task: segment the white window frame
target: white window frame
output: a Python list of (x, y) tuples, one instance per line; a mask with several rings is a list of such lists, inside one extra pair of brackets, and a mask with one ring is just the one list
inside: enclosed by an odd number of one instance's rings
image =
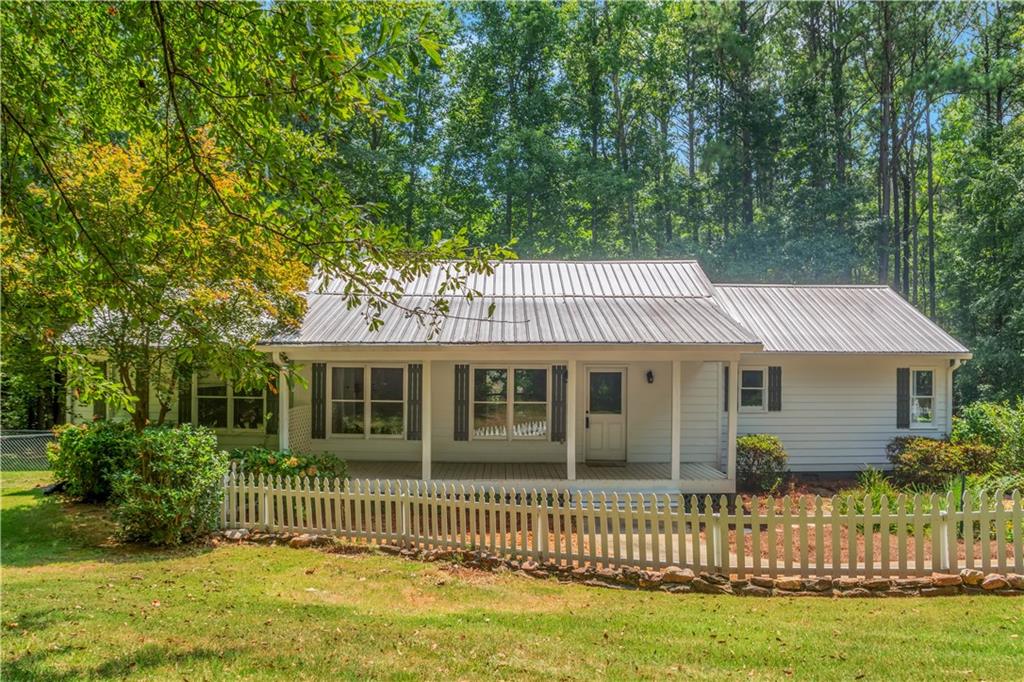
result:
[[(935, 368), (931, 367), (911, 367), (910, 372), (909, 401), (908, 410), (911, 429), (935, 429), (937, 412), (936, 379), (939, 374)], [(932, 407), (931, 420), (927, 422), (918, 422), (914, 420), (913, 413), (913, 408), (917, 397), (926, 397), (931, 399), (932, 403)], [(918, 396), (916, 392), (916, 373), (928, 371), (932, 373), (932, 392), (930, 396)]]
[[(469, 429), (469, 436), (470, 440), (506, 442), (514, 441), (548, 441), (551, 433), (551, 408), (552, 374), (551, 367), (547, 365), (525, 364), (504, 365), (499, 363), (482, 363), (470, 365), (469, 376), (469, 396), (470, 402)], [(506, 398), (506, 436), (479, 436), (475, 434), (475, 414), (478, 401), (475, 398), (475, 373), (476, 369), (503, 369), (507, 371)], [(513, 432), (514, 404), (514, 383), (516, 370), (542, 370), (546, 371), (545, 392), (545, 417), (546, 427), (544, 435), (526, 436), (515, 436)], [(519, 401), (524, 404), (539, 404), (535, 401)]]
[[(737, 378), (737, 402), (740, 412), (755, 413), (762, 413), (767, 411), (768, 393), (768, 375), (766, 366), (740, 366), (738, 369), (739, 375)], [(743, 384), (743, 373), (747, 371), (756, 371), (761, 373), (762, 379), (762, 385), (759, 389), (751, 388), (744, 389)], [(742, 400), (743, 390), (753, 391), (758, 390), (762, 391), (762, 401), (760, 406), (744, 406)]]
[[(408, 386), (407, 365), (395, 363), (334, 363), (327, 366), (326, 396), (328, 437), (333, 439), (380, 440), (405, 440), (408, 424)], [(372, 389), (371, 384), (371, 372), (373, 368), (398, 369), (403, 373), (401, 383), (402, 389), (402, 426), (400, 434), (374, 434), (370, 432), (371, 402), (399, 402), (391, 400), (371, 400)], [(363, 400), (363, 434), (333, 432), (333, 403), (338, 402), (359, 402), (354, 400), (333, 399), (333, 372), (333, 368), (363, 368), (364, 395)]]
[[(226, 385), (226, 396), (198, 395), (199, 372), (193, 372), (192, 379), (192, 423), (200, 426), (198, 405), (200, 399), (227, 399), (227, 428), (211, 427), (216, 433), (229, 434), (249, 434), (265, 432), (267, 427), (267, 392), (265, 388), (261, 391), (262, 411), (263, 420), (260, 426), (253, 428), (242, 428), (234, 426), (234, 382), (220, 377)], [(258, 396), (239, 396), (239, 398), (250, 398), (254, 399)]]

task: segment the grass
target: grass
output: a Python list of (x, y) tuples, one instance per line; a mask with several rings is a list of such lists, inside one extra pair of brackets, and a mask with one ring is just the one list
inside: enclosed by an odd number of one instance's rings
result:
[(228, 546), (159, 550), (119, 546), (110, 539), (112, 529), (102, 509), (45, 498), (33, 487), (47, 481), (46, 473), (5, 473), (2, 482), (2, 679), (159, 678), (189, 679), (254, 678), (523, 679), (665, 678), (768, 679), (1024, 679), (1024, 601), (990, 597), (883, 600), (759, 599), (614, 591), (407, 561), (372, 553), (346, 555), (272, 547)]

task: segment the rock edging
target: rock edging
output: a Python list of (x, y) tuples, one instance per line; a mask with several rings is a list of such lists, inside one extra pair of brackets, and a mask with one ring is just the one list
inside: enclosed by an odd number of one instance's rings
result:
[[(384, 553), (427, 562), (453, 562), (487, 571), (508, 570), (539, 579), (554, 578), (562, 582), (575, 582), (601, 588), (764, 597), (810, 597), (863, 598), (952, 596), (961, 594), (976, 595), (1024, 596), (1024, 575), (989, 573), (966, 568), (957, 573), (934, 573), (927, 577), (897, 578), (818, 577), (808, 578), (789, 576), (772, 577), (758, 576), (742, 579), (672, 566), (659, 570), (647, 570), (628, 566), (615, 569), (558, 565), (553, 561), (511, 560), (483, 551), (463, 549), (420, 549), (381, 544), (377, 549)], [(216, 545), (224, 542), (286, 545), (295, 548), (344, 546), (335, 537), (326, 535), (252, 532), (245, 529), (230, 529), (215, 535), (212, 541)]]

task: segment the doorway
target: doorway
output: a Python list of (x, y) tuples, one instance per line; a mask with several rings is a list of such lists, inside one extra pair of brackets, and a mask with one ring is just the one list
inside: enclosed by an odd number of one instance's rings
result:
[(586, 434), (586, 460), (590, 462), (625, 463), (626, 459), (626, 370), (623, 368), (587, 367), (585, 428)]

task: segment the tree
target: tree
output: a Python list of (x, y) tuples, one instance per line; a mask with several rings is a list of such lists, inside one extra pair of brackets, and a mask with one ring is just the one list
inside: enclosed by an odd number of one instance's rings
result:
[[(128, 324), (133, 335), (144, 331), (117, 315), (121, 300), (149, 310), (148, 319), (182, 321), (190, 312), (180, 296), (166, 294), (173, 285), (193, 292), (205, 284), (204, 254), (160, 230), (186, 228), (190, 221), (160, 222), (162, 216), (146, 211), (152, 226), (138, 226), (128, 215), (160, 200), (161, 207), (190, 207), (220, 238), (239, 245), (235, 252), (265, 253), (302, 266), (294, 272), (344, 278), (350, 305), (366, 304), (368, 324), (378, 325), (384, 306), (401, 305), (401, 286), (440, 259), (459, 262), (433, 303), (408, 309), (428, 322), (445, 311), (445, 294), (461, 292), (465, 273), (489, 268), (488, 259), (507, 255), (504, 249), (469, 249), (464, 230), (417, 241), (380, 217), (380, 207), (358, 203), (337, 174), (339, 149), (331, 143), (330, 133), (357, 120), (382, 121), (402, 119), (401, 106), (386, 93), (390, 84), (425, 57), (440, 61), (433, 8), (382, 3), (152, 3), (113, 4), (5, 4), (0, 10), (3, 32), (2, 138), (5, 224), (11, 228), (8, 250), (34, 249), (28, 278), (40, 282), (66, 281), (70, 302), (58, 310), (15, 308), (24, 298), (5, 288), (5, 314), (11, 319), (35, 319), (39, 325), (19, 325), (20, 333), (43, 335), (28, 343), (58, 355), (71, 385), (118, 401), (126, 388), (140, 397), (128, 373), (108, 383), (60, 342), (75, 325), (94, 324), (93, 305), (115, 314), (114, 326)], [(145, 255), (158, 246), (178, 250), (180, 271), (202, 275), (192, 282), (168, 281), (138, 268), (121, 254)], [(90, 152), (136, 166), (115, 183), (111, 173), (86, 175), (88, 184), (78, 183)], [(209, 334), (182, 324), (182, 348), (201, 349)], [(97, 195), (119, 200), (121, 213), (96, 212), (89, 202)], [(135, 198), (117, 198), (106, 189), (125, 190), (134, 173), (140, 174)], [(278, 311), (277, 322), (296, 322), (298, 310)], [(117, 223), (138, 228), (119, 232), (109, 229)], [(249, 361), (257, 362), (249, 335)]]

